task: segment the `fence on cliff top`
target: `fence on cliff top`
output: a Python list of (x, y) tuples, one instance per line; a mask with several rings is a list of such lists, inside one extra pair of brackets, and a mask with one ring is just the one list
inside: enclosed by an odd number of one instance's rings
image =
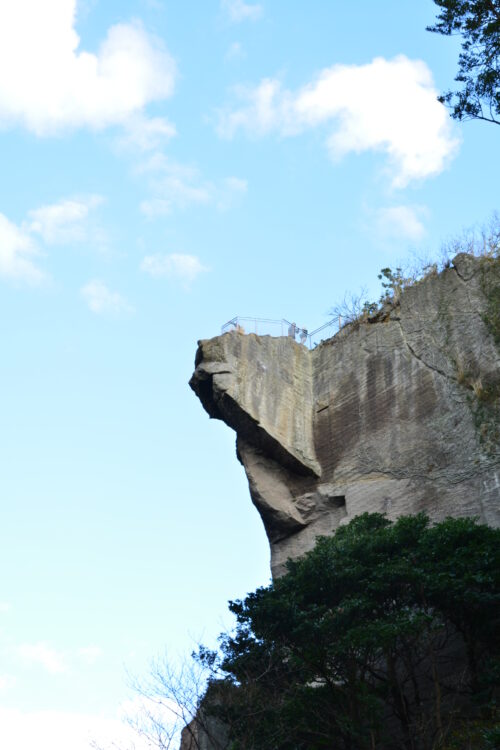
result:
[[(340, 316), (334, 318), (318, 328), (310, 332), (306, 329), (299, 326), (285, 319), (279, 320), (240, 316), (236, 316), (221, 326), (221, 334), (236, 330), (243, 334), (248, 333), (254, 333), (259, 335), (284, 336), (288, 336), (297, 340), (311, 350), (324, 338), (329, 338), (340, 330), (342, 321)], [(321, 333), (323, 334), (319, 339), (317, 335)]]

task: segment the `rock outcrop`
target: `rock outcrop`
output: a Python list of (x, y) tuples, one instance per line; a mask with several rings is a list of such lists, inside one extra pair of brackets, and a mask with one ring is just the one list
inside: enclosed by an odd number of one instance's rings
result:
[(500, 526), (500, 450), (499, 427), (500, 387), (500, 334), (494, 329), (500, 272), (498, 260), (459, 254), (449, 269), (430, 275), (404, 291), (397, 302), (388, 303), (374, 316), (352, 323), (311, 351), (287, 337), (244, 335), (236, 331), (199, 342), (195, 372), (190, 383), (209, 415), (227, 422), (237, 433), (237, 454), (247, 473), (251, 497), (262, 517), (271, 546), (272, 575), (283, 573), (285, 560), (299, 556), (312, 547), (317, 536), (329, 534), (356, 515), (366, 511), (385, 513), (390, 518), (423, 511), (436, 521), (450, 515), (474, 516), (491, 525)]

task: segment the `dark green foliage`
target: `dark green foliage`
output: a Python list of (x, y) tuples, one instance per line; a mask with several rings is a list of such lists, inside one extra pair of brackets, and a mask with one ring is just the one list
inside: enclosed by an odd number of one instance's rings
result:
[(404, 517), (393, 524), (379, 514), (364, 514), (338, 530), (334, 536), (318, 539), (316, 547), (300, 560), (288, 563), (288, 574), (229, 606), (238, 620), (235, 634), (221, 637), (221, 654), (200, 652), (199, 659), (212, 669), (219, 700), (203, 706), (228, 724), (233, 750), (397, 750), (433, 750), (455, 741), (451, 731), (481, 735), (481, 743), (469, 747), (487, 750), (499, 727), (495, 723), (500, 667), (500, 532), (466, 519), (450, 519), (431, 527), (424, 516)]
[(451, 107), (453, 117), (460, 120), (469, 119), (481, 119), (500, 125), (500, 0), (433, 0), (440, 9), (437, 22), (427, 30), (449, 36), (459, 34), (462, 38), (462, 48), (459, 58), (459, 68), (455, 81), (464, 85), (458, 91), (446, 93), (438, 99)]

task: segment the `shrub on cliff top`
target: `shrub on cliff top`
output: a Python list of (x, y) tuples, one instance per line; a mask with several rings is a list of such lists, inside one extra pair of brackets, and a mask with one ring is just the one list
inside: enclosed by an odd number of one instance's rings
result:
[(377, 302), (366, 299), (367, 292), (364, 288), (358, 293), (346, 294), (341, 302), (335, 304), (329, 312), (333, 320), (340, 319), (343, 325), (352, 324), (358, 325), (376, 317), (387, 303), (397, 304), (403, 292), (407, 289), (450, 266), (453, 258), (460, 253), (466, 253), (483, 260), (483, 290), (488, 300), (488, 309), (486, 314), (490, 320), (493, 316), (494, 335), (498, 336), (497, 344), (500, 340), (500, 327), (498, 311), (498, 293), (499, 285), (498, 270), (500, 262), (500, 213), (494, 212), (487, 224), (469, 229), (445, 242), (442, 246), (438, 258), (431, 254), (425, 257), (416, 256), (410, 261), (406, 261), (394, 269), (388, 267), (381, 269), (378, 278), (381, 282), (382, 292)]

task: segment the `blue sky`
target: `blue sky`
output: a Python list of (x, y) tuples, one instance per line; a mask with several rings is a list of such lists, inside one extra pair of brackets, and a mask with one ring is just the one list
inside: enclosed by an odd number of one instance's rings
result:
[(21, 0), (0, 5), (0, 307), (1, 357), (0, 496), (2, 500), (0, 622), (0, 745), (8, 750), (59, 750), (85, 748), (88, 734), (100, 739), (121, 736), (117, 718), (130, 696), (125, 673), (145, 674), (150, 660), (166, 649), (175, 659), (201, 639), (210, 644), (228, 622), (225, 602), (269, 581), (268, 546), (234, 451), (234, 436), (223, 424), (209, 421), (187, 384), (192, 371), (197, 339), (217, 335), (223, 322), (236, 315), (293, 319), (312, 330), (328, 319), (328, 310), (348, 292), (365, 287), (370, 298), (378, 298), (377, 271), (417, 255), (435, 255), (447, 238), (489, 218), (498, 205), (498, 135), (493, 124), (453, 122), (435, 96), (453, 83), (459, 43), (424, 31), (436, 16), (432, 0), (361, 0), (357, 3), (221, 0), (181, 3), (159, 0)]

